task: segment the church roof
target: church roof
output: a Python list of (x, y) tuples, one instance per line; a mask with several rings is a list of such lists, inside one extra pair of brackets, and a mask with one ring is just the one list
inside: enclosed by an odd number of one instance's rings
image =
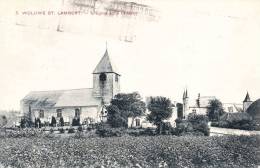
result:
[(106, 72), (107, 73), (112, 73), (110, 72), (118, 74), (118, 72), (115, 66), (112, 62), (110, 57), (109, 56), (108, 51), (106, 50), (103, 57), (102, 58), (98, 64), (93, 72), (95, 74)]
[(246, 96), (243, 102), (250, 102), (251, 101), (249, 95), (248, 91), (246, 95)]
[(23, 104), (30, 104), (31, 107), (36, 108), (46, 108), (67, 107), (74, 107), (93, 106), (97, 106), (101, 104), (101, 99), (93, 97), (92, 92), (93, 88), (85, 88), (81, 89), (64, 90), (52, 91), (35, 91), (31, 92), (22, 99)]

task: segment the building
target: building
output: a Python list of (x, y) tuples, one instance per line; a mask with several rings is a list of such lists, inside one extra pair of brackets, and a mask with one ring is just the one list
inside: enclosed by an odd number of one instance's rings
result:
[(249, 106), (253, 103), (250, 99), (249, 93), (247, 92), (246, 96), (243, 102), (243, 111), (246, 112)]
[[(198, 97), (194, 102), (190, 103), (189, 100), (187, 89), (186, 89), (183, 94), (183, 117), (185, 118), (189, 115), (187, 114), (194, 113), (199, 114), (206, 115), (207, 111), (207, 108), (210, 102), (211, 101), (216, 99), (216, 97), (214, 96), (200, 96), (200, 94), (198, 94)], [(249, 93), (247, 92), (246, 96), (243, 102), (243, 104), (237, 103), (222, 103), (224, 111), (230, 113), (237, 113), (246, 112), (247, 110), (253, 102), (250, 99)]]
[[(147, 116), (150, 112), (147, 108), (146, 111), (144, 115), (140, 116), (137, 117), (133, 119), (132, 117), (128, 117), (128, 127), (131, 128), (131, 127), (136, 128), (152, 128), (156, 127), (156, 126), (149, 122), (146, 118)], [(176, 122), (174, 121), (179, 117), (177, 116), (178, 112), (178, 108), (177, 104), (179, 104), (175, 101), (172, 101), (172, 114), (170, 118), (166, 120), (163, 121), (172, 124), (170, 125), (174, 127), (176, 126)], [(149, 104), (150, 98), (151, 97), (147, 97), (146, 100), (146, 104)]]
[(194, 101), (190, 103), (190, 102), (187, 89), (186, 89), (183, 94), (183, 118), (186, 118), (190, 113), (194, 113), (202, 115), (206, 115), (207, 111), (207, 106), (208, 108), (209, 103), (211, 100), (215, 100), (217, 98), (214, 96), (200, 96), (200, 94), (198, 94), (198, 98)]
[(70, 125), (72, 122), (73, 118), (80, 118), (80, 123), (89, 122), (99, 122), (106, 116), (104, 108), (107, 104), (109, 104), (114, 95), (118, 94), (120, 91), (120, 75), (117, 70), (114, 64), (112, 63), (107, 50), (106, 50), (104, 55), (100, 61), (97, 65), (93, 72), (93, 88), (74, 89), (68, 90), (42, 91), (33, 91), (26, 95), (21, 101), (21, 112), (23, 116), (29, 116), (34, 122), (34, 119), (39, 118), (43, 124), (44, 123), (48, 125), (51, 121), (52, 116), (56, 118), (57, 124), (61, 116), (64, 120), (65, 124)]

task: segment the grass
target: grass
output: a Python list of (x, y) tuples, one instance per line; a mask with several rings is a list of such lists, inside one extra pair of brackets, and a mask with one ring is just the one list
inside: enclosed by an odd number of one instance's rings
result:
[(108, 167), (182, 167), (240, 167), (257, 167), (260, 163), (259, 152), (260, 138), (256, 136), (233, 136), (211, 137), (185, 137), (163, 136), (140, 137), (122, 136), (124, 137), (100, 138), (72, 138), (74, 137), (60, 138), (55, 137), (51, 138), (35, 137), (28, 138), (24, 137), (20, 138), (0, 138), (0, 162), (3, 166), (27, 168), (32, 167)]

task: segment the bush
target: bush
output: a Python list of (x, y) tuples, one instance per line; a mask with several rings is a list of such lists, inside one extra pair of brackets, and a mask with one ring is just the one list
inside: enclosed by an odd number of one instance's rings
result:
[(101, 137), (121, 137), (124, 133), (125, 135), (125, 128), (101, 128), (96, 130), (96, 134), (100, 136)]
[(211, 126), (215, 127), (228, 128), (234, 129), (249, 130), (260, 130), (259, 128), (260, 128), (258, 124), (252, 120), (246, 120), (242, 119), (240, 120), (232, 120), (234, 121), (221, 120), (218, 122), (211, 123)]
[(84, 127), (80, 126), (76, 129), (80, 132), (83, 132), (83, 128)]
[(50, 133), (54, 133), (54, 129), (51, 128), (50, 131)]
[(72, 122), (72, 126), (80, 126), (80, 118), (73, 118)]
[(210, 132), (210, 130), (208, 124), (208, 117), (204, 115), (199, 115), (191, 113), (188, 117), (188, 119), (186, 120), (177, 119), (176, 122), (176, 128), (172, 128), (171, 134), (179, 136), (188, 135), (197, 135), (195, 136), (202, 135), (209, 136)]
[(73, 128), (69, 128), (68, 131), (68, 133), (75, 133), (75, 129)]
[(65, 129), (61, 128), (58, 129), (61, 134), (64, 133), (65, 133)]

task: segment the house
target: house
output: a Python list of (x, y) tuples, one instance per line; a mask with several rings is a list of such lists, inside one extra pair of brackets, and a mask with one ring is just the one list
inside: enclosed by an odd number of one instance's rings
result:
[(117, 70), (115, 66), (112, 62), (106, 49), (105, 53), (100, 61), (97, 65), (93, 72), (93, 87), (91, 88), (76, 89), (66, 90), (42, 91), (33, 91), (27, 94), (21, 101), (21, 111), (22, 115), (31, 118), (33, 122), (35, 118), (39, 118), (41, 122), (48, 125), (51, 121), (52, 116), (56, 118), (57, 123), (59, 123), (59, 119), (62, 117), (67, 125), (71, 125), (73, 118), (79, 118), (81, 123), (100, 122), (102, 120), (106, 117), (106, 112), (104, 107), (109, 104), (111, 99), (120, 92), (120, 75)]
[[(150, 111), (147, 109), (144, 115), (140, 116), (137, 117), (133, 119), (132, 117), (128, 117), (128, 127), (131, 128), (152, 128), (156, 127), (156, 126), (149, 122), (146, 118)], [(163, 121), (171, 124), (171, 126), (175, 127), (176, 125), (175, 120), (178, 118), (177, 113), (178, 109), (177, 106), (177, 102), (173, 101), (172, 104), (172, 114), (170, 118), (166, 120)], [(147, 97), (146, 100), (146, 104), (148, 104), (150, 99), (150, 97)]]

